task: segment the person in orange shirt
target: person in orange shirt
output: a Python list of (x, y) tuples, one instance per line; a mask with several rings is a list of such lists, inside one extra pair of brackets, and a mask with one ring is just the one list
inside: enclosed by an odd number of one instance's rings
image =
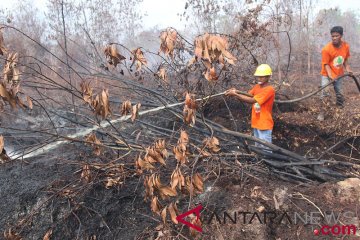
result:
[[(235, 97), (239, 100), (248, 103), (252, 104), (251, 125), (253, 129), (254, 136), (263, 140), (267, 142), (272, 142), (272, 132), (274, 124), (272, 116), (272, 110), (275, 97), (275, 90), (269, 83), (270, 78), (272, 74), (271, 67), (267, 64), (262, 64), (257, 67), (254, 76), (258, 77), (257, 78), (258, 82), (248, 93), (254, 96), (252, 97), (246, 96), (238, 93), (236, 89), (232, 88), (226, 91), (225, 94), (227, 96), (231, 96)], [(258, 146), (260, 144), (255, 144)]]
[[(325, 45), (322, 50), (321, 73), (322, 78), (321, 81), (321, 86), (326, 85), (329, 81), (333, 81), (333, 84), (336, 96), (336, 104), (341, 107), (343, 106), (344, 102), (344, 97), (342, 93), (342, 79), (336, 80), (335, 79), (340, 76), (344, 74), (344, 68), (348, 73), (353, 74), (348, 63), (348, 60), (350, 56), (350, 49), (349, 44), (342, 40), (343, 32), (343, 28), (340, 26), (334, 26), (330, 31), (332, 41)], [(325, 106), (324, 98), (330, 95), (324, 88), (321, 93), (320, 98)], [(324, 110), (323, 108), (318, 116), (318, 120), (323, 121), (324, 119)]]

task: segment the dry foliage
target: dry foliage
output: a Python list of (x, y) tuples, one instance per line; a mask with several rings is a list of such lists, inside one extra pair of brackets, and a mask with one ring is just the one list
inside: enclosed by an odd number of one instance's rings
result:
[(198, 193), (202, 193), (203, 191), (203, 179), (199, 173), (195, 173), (193, 176), (193, 184), (195, 188), (197, 194)]
[(90, 82), (89, 82), (84, 81), (80, 83), (80, 86), (82, 94), (84, 101), (90, 105), (92, 105), (93, 91), (93, 90), (90, 86)]
[(2, 28), (0, 28), (0, 55), (5, 55), (7, 52), (7, 50), (4, 44), (4, 39), (3, 37)]
[(165, 225), (166, 221), (167, 211), (167, 206), (165, 206), (161, 212), (161, 215), (160, 213), (163, 222)]
[(264, 195), (260, 186), (255, 186), (255, 187), (251, 189), (251, 192), (250, 197), (253, 198), (260, 198), (266, 201), (270, 200), (270, 198), (269, 198)]
[(122, 103), (120, 111), (122, 116), (129, 114), (132, 110), (132, 106), (130, 101), (128, 100)]
[(1, 153), (4, 149), (4, 139), (2, 135), (0, 135), (0, 151)]
[(17, 233), (10, 228), (10, 229), (4, 231), (4, 239), (7, 240), (22, 240), (23, 238)]
[(92, 146), (93, 150), (94, 150), (94, 154), (98, 156), (101, 154), (101, 145), (102, 145), (100, 141), (100, 139), (99, 141), (94, 133), (92, 133), (90, 134), (85, 137), (85, 141)]
[(187, 146), (189, 142), (189, 138), (187, 133), (186, 132), (186, 131), (181, 130), (180, 137), (176, 146), (174, 146), (173, 151), (176, 159), (179, 163), (184, 164), (188, 161), (187, 158), (188, 153), (187, 152)]
[(177, 196), (177, 194), (176, 189), (174, 189), (169, 186), (164, 186), (159, 189), (160, 198), (161, 197), (163, 199), (167, 199), (169, 197), (173, 197)]
[(186, 93), (185, 103), (183, 111), (183, 118), (185, 123), (191, 125), (189, 126), (194, 126), (195, 124), (196, 116), (196, 112), (197, 104), (196, 106), (195, 96), (192, 94)]
[(104, 119), (112, 115), (112, 112), (110, 108), (109, 101), (109, 93), (107, 89), (104, 89), (98, 94), (94, 97), (93, 94), (93, 90), (90, 86), (90, 82), (83, 81), (80, 85), (81, 90), (83, 98), (83, 100), (91, 106), (95, 113), (95, 114), (101, 116), (103, 120)]
[(126, 58), (119, 53), (115, 44), (110, 44), (104, 49), (104, 53), (109, 64), (114, 66), (115, 67), (116, 67), (118, 63), (119, 63)]
[[(190, 223), (201, 228), (202, 224), (201, 220), (199, 219), (201, 218), (199, 218), (193, 214), (191, 214), (190, 217), (191, 218)], [(193, 228), (190, 228), (190, 232), (191, 236), (195, 237), (195, 236), (199, 234), (199, 232)]]
[(19, 90), (19, 85), (13, 86), (8, 90), (5, 83), (3, 81), (0, 85), (0, 96), (1, 96), (3, 100), (8, 102), (12, 108), (16, 108), (17, 104), (18, 105), (23, 108), (24, 106), (24, 105), (19, 99), (16, 95)]
[(146, 60), (140, 47), (133, 50), (132, 49), (133, 59), (131, 66), (132, 67), (135, 63), (136, 67), (136, 71), (140, 71), (143, 65), (147, 66), (147, 60)]
[(136, 170), (138, 174), (142, 174), (143, 170), (148, 170), (155, 169), (155, 168), (151, 163), (144, 159), (143, 161), (139, 155), (135, 162), (135, 164)]
[(28, 96), (26, 96), (27, 104), (28, 102), (28, 107), (29, 109), (33, 109), (33, 104), (31, 98)]
[(205, 78), (210, 81), (219, 79), (214, 64), (219, 63), (222, 69), (225, 63), (225, 60), (230, 64), (234, 65), (237, 59), (228, 51), (228, 43), (227, 38), (216, 35), (206, 33), (197, 37), (194, 42), (195, 48), (194, 52), (195, 56), (189, 61), (188, 66), (192, 65), (194, 63), (199, 59), (201, 59), (206, 68), (206, 72), (204, 74)]
[(132, 106), (131, 120), (134, 122), (137, 117), (138, 117), (138, 113), (141, 106), (141, 103), (137, 103), (137, 104)]
[(51, 238), (52, 233), (52, 229), (49, 229), (46, 233), (43, 238), (43, 240), (50, 240)]
[(119, 186), (123, 185), (125, 181), (126, 175), (126, 173), (124, 169), (124, 165), (122, 164), (112, 164), (112, 163), (107, 166), (107, 170), (106, 177), (104, 182), (105, 188), (109, 189), (110, 187)]
[(177, 167), (173, 172), (171, 176), (171, 183), (170, 181), (171, 188), (175, 189), (177, 186), (180, 191), (185, 185), (185, 179), (180, 169), (180, 168)]
[(11, 82), (13, 85), (17, 85), (19, 82), (19, 71), (17, 67), (18, 61), (18, 53), (9, 53), (7, 57), (6, 62), (4, 66), (3, 73), (4, 77), (4, 81), (5, 81), (9, 83)]
[(85, 164), (82, 168), (81, 174), (81, 178), (85, 183), (89, 183), (91, 179), (91, 173), (89, 164)]
[(155, 141), (154, 145), (146, 148), (146, 152), (144, 158), (142, 159), (139, 155), (135, 163), (135, 164), (138, 174), (142, 174), (142, 170), (148, 170), (156, 168), (151, 164), (154, 163), (159, 163), (162, 165), (166, 165), (165, 159), (166, 160), (168, 156), (168, 153), (165, 147), (165, 140), (160, 139)]
[(198, 173), (197, 173), (192, 176), (192, 178), (189, 176), (188, 175), (185, 179), (185, 188), (189, 195), (190, 194), (192, 196), (196, 194), (202, 193), (203, 191), (203, 180), (200, 174)]
[(0, 135), (0, 163), (4, 163), (10, 160), (11, 159), (7, 156), (4, 146), (4, 140), (3, 136)]
[(156, 74), (156, 76), (157, 76), (162, 80), (167, 83), (168, 83), (168, 79), (167, 75), (166, 70), (163, 66), (159, 66), (158, 70)]
[(179, 212), (177, 208), (176, 203), (170, 203), (170, 206), (169, 204), (168, 208), (170, 215), (170, 217), (173, 223), (178, 224), (178, 222), (176, 218), (179, 214)]
[(96, 115), (101, 116), (102, 120), (112, 115), (112, 112), (110, 108), (109, 99), (109, 91), (106, 89), (104, 89), (98, 94), (94, 97), (93, 94), (93, 89), (94, 88), (90, 87), (90, 82), (83, 81), (80, 83), (80, 87), (83, 98), (85, 102), (89, 104), (95, 113)]
[(210, 150), (210, 152), (215, 153), (219, 152), (220, 150), (219, 144), (219, 140), (215, 137), (210, 137), (212, 138), (208, 138), (204, 139), (203, 144), (204, 142), (204, 147)]
[(107, 88), (106, 90), (102, 90), (101, 94), (98, 94), (93, 101), (92, 104), (95, 109), (95, 113), (98, 115), (99, 115), (104, 119), (110, 115), (112, 114), (109, 103), (109, 94)]
[(107, 177), (105, 180), (105, 186), (108, 190), (111, 187), (118, 185), (122, 185), (123, 183), (122, 178), (120, 177)]
[(151, 208), (152, 212), (156, 213), (156, 214), (160, 215), (161, 207), (160, 203), (159, 202), (157, 197), (155, 196), (154, 196), (151, 202)]
[(160, 37), (160, 41), (161, 41), (159, 53), (161, 52), (168, 56), (170, 56), (172, 59), (174, 56), (174, 50), (177, 45), (181, 44), (180, 40), (178, 40), (178, 35), (176, 30), (172, 28), (169, 28), (161, 32)]

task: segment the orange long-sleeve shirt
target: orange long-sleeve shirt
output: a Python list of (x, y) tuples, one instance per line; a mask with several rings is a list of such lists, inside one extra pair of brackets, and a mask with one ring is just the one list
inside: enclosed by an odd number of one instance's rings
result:
[(274, 124), (272, 116), (272, 110), (275, 97), (275, 91), (273, 87), (268, 85), (268, 86), (263, 87), (259, 84), (256, 84), (249, 92), (249, 94), (252, 94), (257, 103), (260, 105), (260, 112), (256, 114), (255, 108), (253, 103), (252, 109), (251, 122), (251, 127), (254, 128), (261, 130), (272, 130), (274, 125)]

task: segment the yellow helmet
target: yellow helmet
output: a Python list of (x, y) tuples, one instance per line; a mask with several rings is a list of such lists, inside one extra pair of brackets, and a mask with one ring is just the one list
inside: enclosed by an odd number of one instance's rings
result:
[(272, 75), (272, 71), (271, 67), (267, 64), (262, 64), (258, 66), (254, 74), (254, 76), (270, 76)]

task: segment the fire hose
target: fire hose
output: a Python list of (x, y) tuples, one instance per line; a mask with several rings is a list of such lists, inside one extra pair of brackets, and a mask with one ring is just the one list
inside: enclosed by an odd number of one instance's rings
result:
[[(316, 94), (327, 87), (332, 84), (336, 81), (348, 76), (349, 77), (351, 77), (354, 81), (360, 93), (360, 85), (357, 79), (354, 75), (348, 74), (343, 74), (345, 75), (340, 76), (332, 81), (330, 81), (325, 85), (320, 87), (316, 90), (304, 96), (298, 98), (286, 100), (278, 100), (280, 99), (275, 100), (275, 103), (282, 103), (280, 104), (287, 103), (292, 103), (304, 100)], [(205, 100), (209, 98), (217, 96), (224, 95), (226, 91), (221, 93), (220, 93), (205, 97), (206, 98), (197, 99), (197, 101), (200, 100)], [(236, 92), (239, 94), (244, 95), (249, 97), (253, 97), (254, 96), (250, 94), (242, 91), (237, 90)]]
[(332, 84), (336, 81), (341, 79), (347, 76), (351, 77), (354, 81), (360, 93), (360, 85), (357, 79), (354, 75), (350, 74), (345, 74), (341, 76), (340, 76), (332, 81), (330, 81), (325, 85), (321, 87), (320, 87), (316, 90), (315, 91), (308, 94), (302, 97), (294, 99), (288, 100), (275, 100), (275, 103), (292, 103), (296, 102), (301, 101), (310, 97), (316, 94), (327, 87)]

